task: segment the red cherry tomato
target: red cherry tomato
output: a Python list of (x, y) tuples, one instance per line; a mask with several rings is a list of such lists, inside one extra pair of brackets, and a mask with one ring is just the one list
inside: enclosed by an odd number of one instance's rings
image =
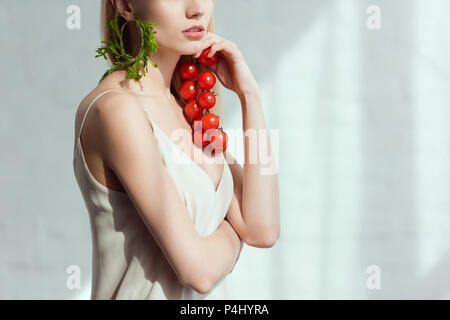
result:
[(199, 107), (205, 109), (209, 109), (213, 107), (215, 105), (216, 101), (215, 95), (213, 93), (206, 91), (200, 94), (198, 98), (198, 103)]
[(192, 80), (196, 77), (198, 72), (198, 68), (196, 64), (192, 62), (186, 61), (187, 62), (183, 62), (179, 67), (179, 73), (183, 80)]
[(188, 80), (183, 82), (180, 88), (180, 94), (185, 100), (189, 100), (196, 99), (198, 94), (198, 88), (197, 84), (193, 81), (192, 80)]
[(207, 129), (209, 130), (204, 130), (203, 135), (203, 139), (205, 142), (204, 146), (206, 146), (211, 143), (212, 139), (212, 137), (214, 134), (216, 130), (214, 129)]
[(209, 144), (211, 139), (211, 130), (203, 132), (203, 130), (194, 130), (193, 138), (196, 145), (203, 148)]
[(202, 132), (200, 131), (195, 131), (194, 129), (193, 136), (193, 140), (194, 144), (198, 146), (202, 146)]
[(212, 148), (215, 152), (225, 152), (227, 147), (228, 138), (227, 134), (223, 131), (217, 129), (211, 137), (211, 140), (210, 144)]
[(208, 48), (204, 49), (198, 58), (199, 63), (205, 66), (211, 66), (217, 63), (218, 59), (218, 56), (216, 52), (212, 57), (207, 57), (211, 49), (211, 47)]
[(194, 99), (192, 100), (191, 100), (186, 104), (184, 109), (186, 114), (192, 119), (194, 120), (199, 119), (201, 118), (203, 111), (203, 109), (199, 107), (196, 100)]
[(203, 132), (204, 130), (203, 131), (202, 121), (200, 120), (194, 120), (193, 122), (192, 120), (191, 126), (194, 132), (195, 131), (199, 131), (201, 129)]
[(217, 129), (219, 126), (219, 118), (215, 115), (211, 113), (205, 113), (202, 117), (202, 126), (204, 130), (213, 129)]
[(201, 73), (200, 73), (197, 79), (198, 86), (202, 89), (205, 90), (209, 90), (213, 87), (216, 82), (216, 78), (214, 74), (211, 72), (206, 71)]

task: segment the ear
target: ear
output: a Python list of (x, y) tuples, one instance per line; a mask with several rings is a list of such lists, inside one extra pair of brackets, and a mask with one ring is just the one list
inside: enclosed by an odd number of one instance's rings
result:
[(129, 0), (110, 0), (113, 7), (117, 8), (117, 9), (119, 13), (126, 21), (130, 21), (133, 20), (134, 16), (133, 12), (133, 8)]

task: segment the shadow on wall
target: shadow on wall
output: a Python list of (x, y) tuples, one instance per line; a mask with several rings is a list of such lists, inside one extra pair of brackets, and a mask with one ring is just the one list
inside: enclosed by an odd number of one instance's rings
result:
[[(435, 297), (446, 293), (441, 288), (446, 285), (435, 279), (446, 278), (444, 266), (448, 266), (448, 256), (442, 256), (441, 264), (432, 269), (439, 274), (426, 274), (427, 282), (419, 274), (418, 267), (420, 263), (418, 231), (419, 227), (418, 216), (427, 212), (418, 212), (417, 157), (415, 136), (417, 121), (412, 110), (414, 69), (416, 46), (421, 45), (415, 37), (414, 22), (416, 12), (415, 1), (395, 1), (381, 0), (376, 3), (383, 11), (383, 29), (374, 33), (365, 27), (366, 9), (374, 2), (365, 1), (351, 1), (351, 5), (360, 16), (353, 17), (361, 27), (355, 30), (357, 37), (348, 41), (354, 41), (359, 56), (357, 92), (361, 102), (358, 107), (360, 132), (358, 152), (361, 163), (361, 189), (355, 201), (359, 204), (357, 235), (357, 263), (364, 278), (365, 267), (374, 264), (380, 265), (383, 271), (383, 281), (386, 285), (381, 292), (365, 290), (366, 298), (400, 298)], [(217, 30), (237, 43), (258, 82), (269, 82), (277, 67), (277, 61), (313, 27), (323, 13), (328, 13), (332, 18), (340, 1), (320, 1), (316, 2), (287, 0), (282, 2), (253, 0), (247, 1), (232, 0), (216, 4)], [(343, 69), (337, 67), (336, 50), (340, 44), (336, 40), (336, 33), (341, 31), (339, 22), (331, 19), (326, 25), (326, 45), (317, 52), (321, 67), (320, 77), (319, 108), (315, 111), (318, 117), (333, 114), (328, 93), (333, 91), (335, 85), (329, 74)], [(283, 276), (283, 266), (292, 260), (281, 250), (272, 250), (272, 270), (280, 271), (272, 280), (271, 294), (275, 297), (284, 297), (283, 287), (289, 287), (289, 275)], [(331, 253), (329, 243), (325, 240), (321, 246), (319, 295), (324, 299), (330, 296), (332, 278), (328, 257)], [(324, 204), (320, 212), (322, 223), (321, 237), (325, 238), (331, 227), (329, 223), (334, 212), (333, 201), (333, 192), (331, 188), (324, 191), (322, 199)], [(332, 164), (333, 150), (332, 139), (328, 139), (321, 147), (322, 155), (330, 160), (324, 160), (322, 185), (329, 186), (334, 173)], [(285, 124), (288, 120), (279, 118), (279, 112), (274, 111), (270, 115), (272, 121)], [(241, 115), (234, 112), (232, 121), (238, 122)]]
[[(308, 34), (323, 13), (332, 10), (333, 6), (330, 0), (317, 1), (313, 2), (304, 0), (266, 1), (256, 0), (242, 1), (238, 0), (228, 0), (224, 2), (216, 2), (215, 15), (221, 17), (215, 21), (217, 34), (235, 42), (241, 50), (255, 78), (258, 83), (271, 82), (271, 78), (276, 73), (276, 69), (284, 54), (291, 51), (304, 35)], [(276, 249), (270, 251), (271, 270), (270, 275), (270, 298), (294, 298), (286, 296), (285, 288), (292, 286), (291, 275), (283, 272), (283, 268), (286, 264), (293, 263), (292, 256), (282, 250)], [(266, 115), (275, 123), (284, 123), (288, 119), (282, 119), (278, 109)], [(239, 123), (242, 115), (238, 112), (234, 112), (227, 115), (232, 123)]]
[(255, 77), (258, 82), (263, 81), (272, 74), (277, 65), (277, 61), (284, 52), (289, 50), (292, 44), (298, 41), (302, 34), (306, 34), (320, 14), (330, 8), (331, 0), (325, 0), (314, 2), (303, 0), (294, 0), (272, 1), (250, 0), (244, 1), (236, 0), (216, 1), (215, 13), (217, 34), (233, 41), (238, 45)]

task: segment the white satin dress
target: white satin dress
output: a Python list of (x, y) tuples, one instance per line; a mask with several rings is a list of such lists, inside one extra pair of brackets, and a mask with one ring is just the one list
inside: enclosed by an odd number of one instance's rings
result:
[[(76, 179), (89, 215), (92, 241), (92, 272), (91, 299), (223, 299), (224, 292), (220, 285), (224, 279), (217, 283), (210, 292), (203, 294), (180, 284), (170, 265), (126, 193), (110, 189), (98, 182), (90, 172), (84, 157), (80, 138), (86, 116), (96, 100), (108, 92), (117, 91), (129, 94), (121, 90), (111, 89), (101, 93), (93, 99), (84, 114), (74, 150), (73, 167)], [(231, 171), (223, 154), (224, 164), (222, 176), (216, 191), (212, 178), (186, 154), (151, 120), (146, 110), (147, 117), (152, 125), (163, 161), (185, 204), (197, 231), (203, 237), (213, 234), (225, 217), (233, 195), (234, 187)], [(184, 162), (173, 161), (172, 152), (176, 153), (181, 157), (185, 157)], [(244, 244), (241, 239), (241, 251)], [(145, 111), (145, 106), (141, 104)]]

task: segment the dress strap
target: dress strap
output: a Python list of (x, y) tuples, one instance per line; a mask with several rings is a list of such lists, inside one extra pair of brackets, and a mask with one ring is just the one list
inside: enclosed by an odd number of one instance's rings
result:
[(94, 98), (87, 108), (84, 114), (81, 124), (78, 136), (78, 139), (80, 139), (82, 130), (84, 125), (85, 120), (88, 113), (92, 106), (96, 101), (98, 99), (105, 94), (109, 92), (116, 91), (120, 92), (124, 92), (123, 90), (115, 89), (110, 89), (101, 93)]

